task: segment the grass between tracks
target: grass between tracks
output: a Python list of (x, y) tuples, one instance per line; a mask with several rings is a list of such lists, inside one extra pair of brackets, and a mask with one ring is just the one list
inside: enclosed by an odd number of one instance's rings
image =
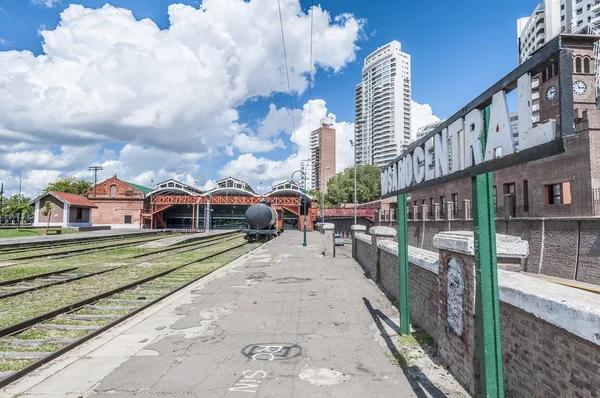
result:
[[(35, 259), (24, 261), (16, 265), (5, 267), (0, 267), (0, 282), (22, 278), (77, 267), (77, 269), (68, 273), (87, 273), (96, 272), (119, 266), (137, 263), (144, 262), (144, 258), (136, 259), (127, 258), (140, 254), (160, 252), (160, 249), (144, 249), (134, 246), (126, 247), (118, 248), (71, 257), (55, 259)], [(215, 242), (207, 242), (206, 244), (217, 243)]]
[[(244, 239), (241, 237), (224, 243), (158, 259), (154, 261), (150, 259), (144, 262), (126, 265), (107, 273), (60, 285), (52, 286), (32, 292), (0, 300), (0, 329), (30, 318), (76, 302), (156, 274), (165, 271), (175, 268), (186, 263), (244, 243)], [(225, 259), (218, 262), (217, 268), (232, 260)], [(62, 267), (67, 266), (63, 260)], [(211, 259), (210, 264), (216, 263)], [(103, 257), (107, 252), (102, 252)], [(213, 269), (207, 269), (206, 273)]]
[[(13, 229), (0, 229), (0, 239), (9, 238), (19, 238), (35, 236), (42, 236), (42, 231), (46, 228), (27, 228), (19, 230)], [(80, 231), (75, 229), (69, 228), (61, 228), (61, 234), (70, 234), (79, 233)]]
[(37, 249), (33, 247), (29, 250), (12, 253), (8, 253), (2, 254), (0, 251), (0, 261), (17, 260), (22, 257), (33, 255), (59, 255), (70, 250), (97, 249), (105, 248), (115, 244), (122, 244), (139, 242), (139, 244), (162, 238), (164, 236), (151, 236), (147, 237), (136, 237), (120, 239), (106, 242), (101, 241), (99, 242), (85, 242), (73, 243), (73, 245), (66, 246), (62, 246), (55, 248), (45, 248)]

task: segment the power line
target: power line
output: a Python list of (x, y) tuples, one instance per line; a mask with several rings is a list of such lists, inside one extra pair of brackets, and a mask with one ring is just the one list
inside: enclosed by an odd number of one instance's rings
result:
[[(312, 68), (313, 64), (312, 60), (313, 50), (313, 26), (314, 4), (314, 0), (311, 3), (310, 14), (311, 18), (310, 33), (310, 53), (309, 57), (310, 61), (309, 68), (309, 88), (308, 111), (309, 111), (308, 120), (309, 139), (310, 141), (311, 127), (311, 111), (312, 89)], [(322, 168), (322, 163), (321, 166)]]
[(282, 39), (284, 58), (286, 72), (288, 91), (290, 103), (290, 111), (292, 122), (293, 128), (292, 132), (296, 131), (295, 130), (295, 122), (293, 112), (293, 108), (290, 82), (286, 48), (283, 23), (281, 9), (280, 0), (278, 0), (278, 7), (280, 23)]

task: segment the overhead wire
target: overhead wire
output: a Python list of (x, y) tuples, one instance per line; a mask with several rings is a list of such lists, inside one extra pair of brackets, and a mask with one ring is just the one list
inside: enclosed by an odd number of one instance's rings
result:
[(290, 106), (290, 111), (292, 122), (293, 128), (292, 132), (295, 132), (296, 129), (293, 111), (293, 107), (291, 89), (288, 64), (284, 30), (282, 15), (281, 9), (280, 0), (277, 0), (278, 6), (279, 15), (281, 31), (283, 49), (285, 66), (286, 72), (288, 92), (289, 96)]

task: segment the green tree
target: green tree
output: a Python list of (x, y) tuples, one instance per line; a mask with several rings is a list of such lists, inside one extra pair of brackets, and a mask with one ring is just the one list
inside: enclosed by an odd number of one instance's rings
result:
[(49, 184), (44, 191), (45, 192), (55, 191), (56, 192), (63, 192), (75, 194), (84, 195), (93, 187), (93, 184), (84, 180), (73, 177), (69, 177), (67, 178), (62, 178), (54, 182)]
[[(381, 170), (378, 166), (370, 165), (362, 165), (356, 167), (357, 181), (357, 203), (363, 203), (379, 199), (381, 195)], [(354, 167), (349, 167), (339, 174), (330, 179), (327, 185), (327, 193), (325, 199), (327, 205), (335, 205), (343, 203), (354, 203)]]
[(52, 204), (49, 200), (45, 201), (43, 210), (42, 211), (42, 216), (43, 214), (46, 218), (47, 216), (47, 222), (46, 235), (47, 235), (52, 212)]
[[(9, 216), (18, 216), (20, 220), (27, 217), (32, 216), (34, 211), (33, 207), (28, 205), (31, 199), (22, 195), (15, 194), (5, 200), (4, 205), (3, 214)], [(20, 224), (19, 222), (18, 227), (19, 229)]]

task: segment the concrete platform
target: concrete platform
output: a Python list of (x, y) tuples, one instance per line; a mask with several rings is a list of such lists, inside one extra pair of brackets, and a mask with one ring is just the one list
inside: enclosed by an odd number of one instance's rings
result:
[(237, 230), (212, 230), (207, 233), (205, 232), (201, 232), (187, 233), (183, 235), (170, 237), (165, 238), (153, 241), (137, 246), (139, 248), (157, 248), (170, 246), (187, 242), (192, 242), (199, 239), (210, 236), (216, 236), (229, 234)]
[(99, 237), (106, 237), (124, 235), (122, 236), (135, 235), (150, 235), (160, 233), (164, 233), (164, 230), (136, 229), (115, 229), (111, 230), (103, 230), (84, 232), (73, 234), (42, 236), (36, 236), (17, 238), (0, 238), (0, 248), (14, 245), (33, 244), (44, 244), (50, 242), (67, 242), (71, 241), (75, 242), (79, 241), (92, 240)]
[(308, 235), (309, 247), (302, 248), (302, 233), (288, 231), (281, 236), (102, 335), (84, 344), (65, 356), (46, 365), (0, 392), (0, 396), (43, 397), (316, 397), (429, 397), (410, 384), (402, 370), (391, 358), (389, 344), (397, 339), (397, 313), (375, 284), (366, 278), (346, 247), (337, 249), (337, 258), (323, 258), (316, 242), (320, 236), (313, 232)]

